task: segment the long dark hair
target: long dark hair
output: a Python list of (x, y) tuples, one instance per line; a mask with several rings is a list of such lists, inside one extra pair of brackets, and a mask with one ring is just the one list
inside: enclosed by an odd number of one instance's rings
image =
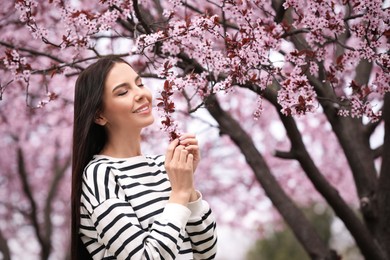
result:
[(94, 155), (99, 153), (106, 143), (107, 137), (103, 127), (95, 123), (95, 119), (98, 112), (102, 110), (103, 105), (102, 100), (105, 82), (107, 75), (115, 63), (128, 63), (116, 56), (109, 56), (100, 59), (95, 63), (86, 68), (79, 76), (76, 82), (74, 100), (74, 114), (73, 137), (72, 166), (72, 181), (71, 204), (72, 215), (71, 234), (71, 260), (79, 260), (92, 259), (88, 253), (80, 238), (79, 232), (80, 224), (80, 204), (82, 185), (82, 176), (84, 169)]

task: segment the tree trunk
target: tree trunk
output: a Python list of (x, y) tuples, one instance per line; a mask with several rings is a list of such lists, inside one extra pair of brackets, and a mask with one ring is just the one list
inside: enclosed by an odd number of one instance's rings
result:
[(325, 178), (316, 166), (314, 162), (311, 158), (303, 142), (301, 133), (300, 133), (293, 117), (284, 116), (281, 112), (281, 107), (277, 102), (276, 93), (269, 88), (264, 91), (264, 97), (272, 103), (278, 111), (280, 117), (289, 137), (292, 147), (291, 152), (295, 159), (298, 160), (302, 168), (318, 192), (322, 195), (338, 217), (342, 220), (354, 238), (363, 255), (368, 259), (385, 259), (384, 257), (383, 250), (379, 247), (374, 238), (366, 226), (356, 215), (349, 206), (340, 196), (338, 192)]
[(3, 257), (2, 259), (5, 260), (10, 260), (11, 258), (10, 251), (7, 242), (6, 238), (4, 236), (2, 231), (0, 229), (0, 251)]
[(25, 161), (23, 151), (21, 147), (18, 147), (17, 151), (18, 173), (22, 183), (23, 191), (28, 200), (30, 204), (31, 209), (29, 214), (29, 218), (31, 221), (35, 234), (40, 245), (41, 249), (40, 255), (42, 260), (47, 260), (49, 257), (51, 249), (50, 242), (46, 241), (43, 235), (43, 232), (39, 223), (38, 216), (38, 208), (37, 204), (34, 199), (32, 191), (28, 181), (28, 173), (25, 167)]
[(390, 93), (386, 93), (384, 103), (383, 117), (385, 132), (383, 148), (382, 159), (382, 163), (379, 180), (378, 187), (377, 195), (378, 205), (378, 236), (379, 242), (384, 250), (388, 259), (390, 259)]
[(267, 195), (283, 217), (307, 252), (312, 259), (339, 259), (334, 251), (331, 251), (318, 235), (313, 227), (301, 211), (286, 194), (270, 171), (268, 166), (259, 152), (256, 148), (251, 138), (241, 127), (238, 122), (221, 108), (218, 101), (214, 95), (207, 97), (205, 104), (210, 113), (219, 124), (221, 132), (228, 135), (239, 148), (245, 157), (248, 164), (252, 169), (258, 181), (262, 186)]
[[(377, 207), (375, 197), (377, 186), (377, 174), (373, 160), (373, 154), (369, 142), (369, 136), (366, 135), (365, 128), (362, 123), (361, 119), (348, 117), (338, 117), (336, 105), (338, 99), (335, 95), (333, 88), (326, 79), (326, 72), (322, 62), (317, 62), (319, 69), (319, 76), (315, 77), (307, 71), (306, 75), (310, 83), (314, 88), (318, 96), (319, 101), (324, 110), (324, 113), (331, 125), (333, 130), (336, 135), (351, 168), (356, 186), (357, 192), (361, 202), (361, 209), (365, 220), (370, 231), (375, 235), (377, 220)], [(371, 64), (366, 62), (361, 62), (357, 68), (357, 75), (356, 80), (362, 84), (368, 81), (368, 76), (370, 73), (366, 71), (372, 68)], [(312, 50), (302, 35), (291, 35), (291, 40), (297, 50)], [(293, 21), (291, 10), (286, 10), (284, 17), (285, 21), (292, 26)]]

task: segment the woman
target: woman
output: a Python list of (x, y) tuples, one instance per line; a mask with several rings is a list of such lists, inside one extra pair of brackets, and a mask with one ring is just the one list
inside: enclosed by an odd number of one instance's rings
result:
[(151, 110), (152, 96), (149, 90), (143, 86), (142, 80), (127, 62), (119, 58), (113, 56), (100, 59), (81, 73), (76, 83), (74, 113), (72, 181), (72, 259), (214, 259), (216, 251), (216, 235), (214, 218), (209, 206), (202, 198), (201, 194), (195, 190), (193, 174), (200, 160), (199, 148), (194, 135), (186, 134), (170, 143), (165, 156), (148, 157), (141, 154), (140, 139), (141, 130), (153, 123), (154, 119)]

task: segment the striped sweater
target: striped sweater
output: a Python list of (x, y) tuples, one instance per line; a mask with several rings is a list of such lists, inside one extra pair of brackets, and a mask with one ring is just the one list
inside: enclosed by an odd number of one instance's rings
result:
[(96, 155), (84, 170), (81, 200), (81, 219), (80, 234), (83, 242), (94, 259), (214, 259), (216, 252), (216, 226), (213, 214), (207, 202), (203, 200), (201, 194), (197, 201), (189, 203), (187, 207), (173, 203), (167, 203), (169, 198), (171, 189), (169, 179), (164, 167), (164, 156), (153, 157), (139, 156), (123, 159), (119, 159), (101, 155)]

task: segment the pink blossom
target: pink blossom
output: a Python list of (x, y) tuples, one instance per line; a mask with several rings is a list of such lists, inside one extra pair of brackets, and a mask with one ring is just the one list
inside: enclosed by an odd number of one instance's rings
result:
[(309, 112), (314, 112), (317, 106), (316, 94), (313, 88), (308, 81), (305, 75), (300, 75), (299, 70), (296, 70), (285, 79), (282, 83), (282, 88), (278, 92), (278, 101), (282, 108), (282, 112), (286, 115), (303, 115)]

